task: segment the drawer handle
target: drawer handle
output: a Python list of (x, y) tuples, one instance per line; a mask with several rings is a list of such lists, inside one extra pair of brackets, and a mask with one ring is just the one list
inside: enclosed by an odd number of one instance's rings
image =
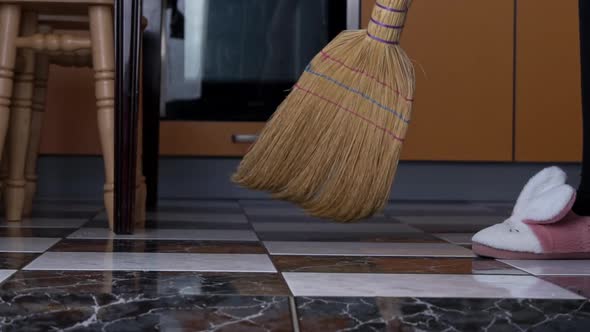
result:
[(245, 143), (249, 144), (253, 143), (257, 140), (258, 136), (259, 135), (251, 134), (234, 134), (233, 133), (232, 138), (233, 143)]

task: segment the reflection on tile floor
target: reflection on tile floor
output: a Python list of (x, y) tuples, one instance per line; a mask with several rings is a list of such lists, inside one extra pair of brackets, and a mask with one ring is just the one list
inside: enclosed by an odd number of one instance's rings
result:
[(309, 255), (332, 256), (387, 256), (422, 257), (473, 257), (473, 253), (465, 248), (449, 243), (390, 243), (336, 242), (277, 242), (269, 241), (264, 243), (271, 255)]
[(397, 297), (490, 298), (580, 299), (584, 298), (569, 291), (533, 276), (485, 275), (454, 275), (412, 274), (364, 274), (342, 273), (297, 273), (287, 272), (283, 274), (287, 283), (295, 296), (316, 296), (325, 297), (342, 296)]
[(46, 294), (59, 294), (63, 295), (109, 293), (131, 297), (141, 294), (145, 297), (179, 295), (258, 295), (289, 296), (289, 290), (286, 284), (278, 273), (250, 273), (194, 272), (182, 271), (176, 272), (164, 271), (21, 271), (14, 274), (10, 280), (0, 285), (0, 292), (9, 293), (17, 293), (21, 295), (38, 292), (42, 292)]
[(524, 275), (524, 272), (495, 260), (473, 258), (429, 258), (423, 257), (415, 258), (393, 257), (368, 257), (358, 256), (354, 257), (340, 256), (273, 256), (272, 259), (278, 270), (285, 272), (311, 272), (334, 273), (407, 273), (442, 274), (487, 274), (510, 275)]
[(585, 297), (590, 298), (590, 276), (543, 276), (542, 278), (547, 281), (551, 282), (564, 288), (568, 289), (573, 292)]
[(25, 270), (72, 270), (76, 271), (81, 270), (93, 271), (114, 270), (143, 271), (191, 271), (216, 272), (276, 272), (268, 256), (257, 254), (209, 254), (173, 253), (101, 252), (46, 252), (24, 267)]
[(505, 219), (512, 205), (506, 202), (397, 202), (387, 207), (382, 214), (357, 224), (339, 224), (307, 216), (290, 203), (261, 200), (161, 201), (159, 212), (150, 214), (145, 228), (130, 236), (115, 235), (109, 232), (101, 202), (45, 200), (36, 204), (34, 217), (21, 223), (0, 223), (0, 331), (41, 331), (67, 329), (75, 331), (133, 331), (154, 330), (189, 331), (294, 331), (357, 331), (588, 331), (590, 327), (590, 261), (499, 261), (474, 257), (470, 249), (470, 237), (478, 230)]
[(228, 254), (265, 254), (266, 250), (262, 244), (257, 242), (232, 242), (210, 241), (202, 241), (154, 240), (130, 240), (108, 239), (64, 239), (49, 250), (51, 251), (74, 252), (122, 252), (175, 253), (205, 253)]

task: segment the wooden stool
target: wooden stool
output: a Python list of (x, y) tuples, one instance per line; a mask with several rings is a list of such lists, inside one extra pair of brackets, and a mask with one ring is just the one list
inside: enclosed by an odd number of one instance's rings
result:
[[(95, 73), (95, 89), (97, 101), (99, 130), (105, 169), (104, 201), (111, 229), (113, 228), (114, 192), (114, 101), (115, 77), (113, 19), (113, 0), (0, 0), (0, 155), (8, 141), (8, 176), (3, 184), (5, 195), (6, 221), (21, 221), (24, 212), (30, 213), (36, 184), (35, 166), (39, 144), (47, 72), (50, 61), (71, 64), (72, 59), (82, 58), (85, 52), (91, 51), (92, 67)], [(38, 14), (69, 15), (79, 16), (84, 14), (88, 17), (90, 37), (44, 33), (39, 33)], [(22, 61), (15, 72), (18, 48)], [(141, 189), (141, 172), (138, 176), (138, 189)]]

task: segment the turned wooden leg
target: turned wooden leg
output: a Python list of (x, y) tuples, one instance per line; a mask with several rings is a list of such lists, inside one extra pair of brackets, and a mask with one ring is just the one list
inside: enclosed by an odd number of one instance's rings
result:
[[(9, 135), (9, 149), (8, 178), (6, 182), (5, 212), (7, 221), (20, 221), (22, 218), (25, 196), (25, 167), (28, 144), (30, 133), (32, 106), (34, 72), (35, 68), (35, 54), (33, 50), (27, 49), (22, 49), (21, 52), (23, 60), (23, 65), (16, 73), (15, 77), (10, 120)], [(24, 13), (21, 28), (21, 35), (25, 36), (34, 34), (36, 31), (36, 14), (32, 13)]]
[(97, 100), (98, 116), (98, 124), (105, 169), (104, 202), (111, 230), (114, 229), (114, 129), (115, 60), (114, 59), (114, 39), (112, 9), (108, 6), (89, 6), (90, 28), (92, 44), (93, 66), (95, 74), (95, 91)]
[(16, 50), (15, 43), (20, 27), (20, 6), (9, 4), (0, 4), (0, 156), (2, 159), (2, 167), (6, 169), (5, 176), (2, 180), (2, 193), (5, 199), (6, 180), (8, 175), (7, 154), (7, 149), (4, 149), (6, 140), (10, 116), (10, 107), (13, 88), (14, 70), (16, 58)]
[(49, 56), (45, 54), (37, 54), (35, 61), (35, 73), (32, 111), (31, 128), (31, 133), (27, 150), (27, 155), (25, 171), (26, 186), (25, 187), (25, 200), (23, 214), (24, 218), (32, 215), (33, 203), (37, 186), (37, 160), (40, 144), (43, 114), (45, 108), (46, 92), (49, 68)]

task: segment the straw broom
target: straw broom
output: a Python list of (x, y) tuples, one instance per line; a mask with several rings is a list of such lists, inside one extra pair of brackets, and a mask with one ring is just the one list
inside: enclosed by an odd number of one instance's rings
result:
[(266, 125), (257, 141), (242, 161), (233, 177), (233, 181), (247, 188), (269, 191), (276, 198), (292, 201), (303, 206), (311, 215), (345, 222), (365, 218), (381, 210), (387, 202), (398, 162), (402, 145), (410, 120), (415, 80), (412, 62), (398, 44), (411, 0), (377, 0), (368, 29), (342, 32), (313, 59), (291, 92)]

